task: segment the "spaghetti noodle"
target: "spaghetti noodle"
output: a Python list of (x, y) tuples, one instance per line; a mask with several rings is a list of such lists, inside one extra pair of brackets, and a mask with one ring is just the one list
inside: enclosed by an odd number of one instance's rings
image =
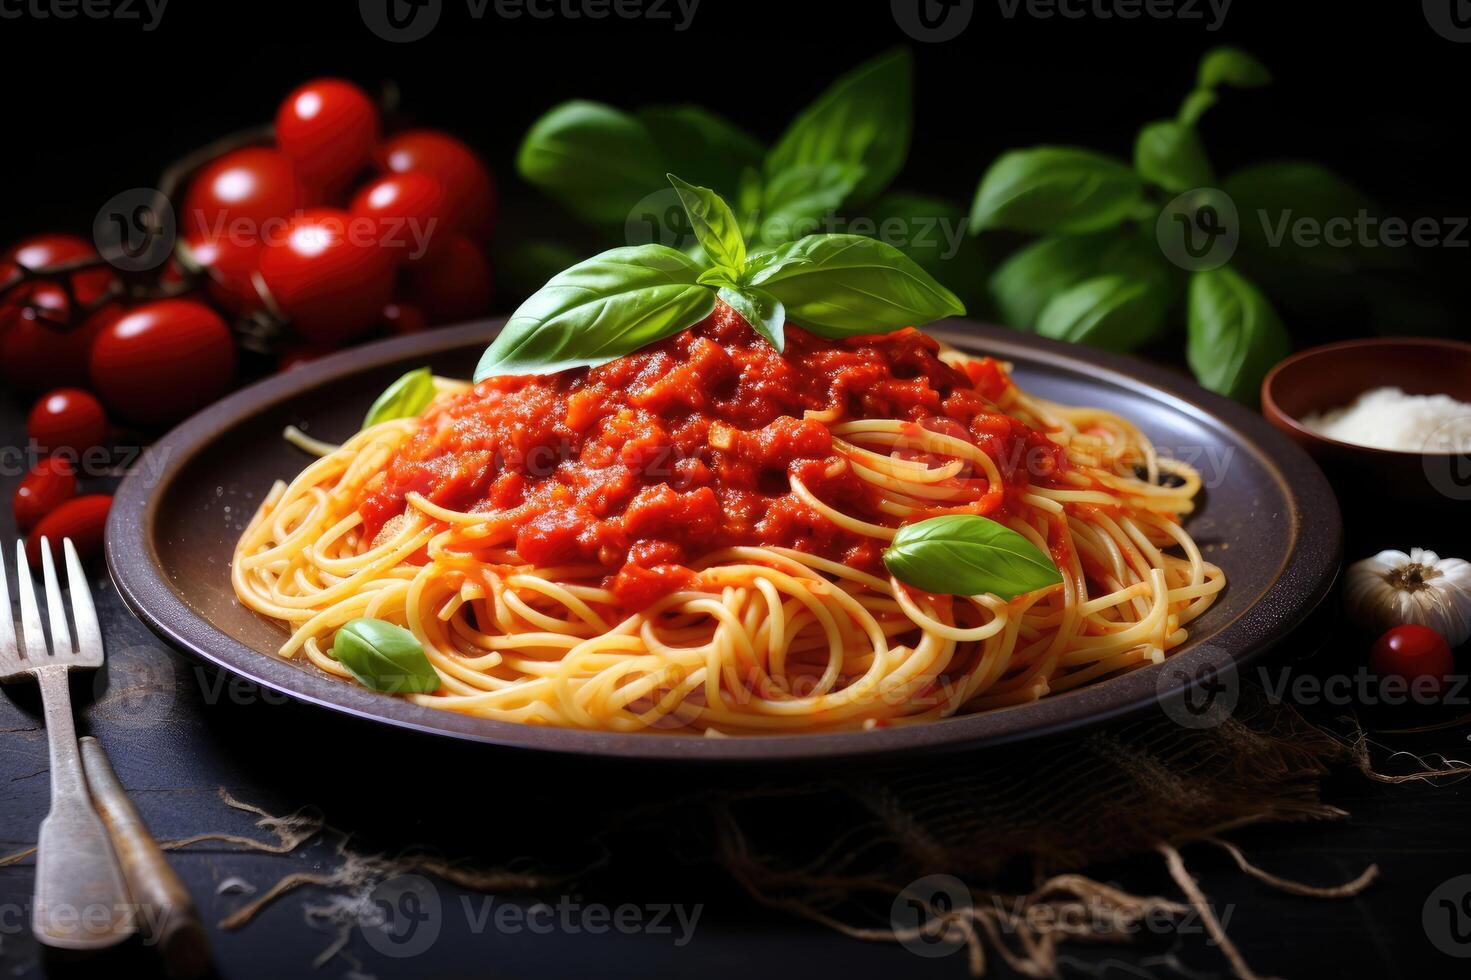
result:
[[(231, 574), (241, 602), (291, 629), (279, 653), (351, 680), (331, 653), (335, 630), (357, 616), (389, 620), (413, 631), (442, 682), (435, 693), (406, 695), (417, 703), (494, 719), (614, 731), (663, 730), (717, 734), (800, 732), (910, 723), (1033, 700), (1167, 657), (1226, 584), (1181, 525), (1201, 484), (1192, 468), (1160, 457), (1134, 425), (1106, 411), (1057, 405), (1021, 391), (998, 362), (948, 350), (916, 331), (828, 342), (789, 326), (787, 351), (779, 355), (722, 305), (711, 318), (669, 340), (599, 368), (467, 385), (438, 379), (439, 395), (424, 414), (368, 427), (270, 491), (239, 542)], [(1005, 600), (995, 595), (945, 596), (920, 593), (886, 572), (881, 554), (902, 524), (953, 512), (985, 515), (1027, 538), (1056, 561), (1062, 584)]]

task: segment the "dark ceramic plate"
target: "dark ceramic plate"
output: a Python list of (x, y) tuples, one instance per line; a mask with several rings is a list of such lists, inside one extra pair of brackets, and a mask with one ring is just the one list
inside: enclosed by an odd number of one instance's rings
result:
[(354, 686), (307, 665), (275, 658), (284, 630), (238, 605), (228, 579), (233, 545), (273, 480), (294, 476), (308, 460), (280, 438), (288, 423), (333, 442), (355, 432), (368, 406), (387, 383), (407, 369), (429, 363), (439, 374), (466, 377), (500, 323), (488, 322), (385, 341), (332, 356), (251, 386), (195, 416), (161, 439), (129, 474), (116, 495), (107, 531), (107, 563), (120, 594), (139, 617), (169, 643), (242, 677), (315, 705), (401, 727), (501, 745), (584, 754), (695, 760), (798, 759), (970, 747), (1050, 733), (1117, 715), (1178, 694), (1184, 681), (1263, 653), (1314, 610), (1332, 584), (1341, 558), (1341, 524), (1333, 494), (1320, 471), (1302, 451), (1251, 411), (1138, 361), (962, 321), (952, 321), (932, 332), (950, 344), (1011, 360), (1019, 384), (1047, 398), (1113, 410), (1137, 422), (1161, 450), (1191, 461), (1204, 473), (1208, 491), (1188, 529), (1228, 577), (1229, 589), (1193, 627), (1191, 643), (1167, 662), (1030, 704), (913, 726), (862, 732), (715, 739), (657, 734), (609, 734), (496, 722), (424, 707)]

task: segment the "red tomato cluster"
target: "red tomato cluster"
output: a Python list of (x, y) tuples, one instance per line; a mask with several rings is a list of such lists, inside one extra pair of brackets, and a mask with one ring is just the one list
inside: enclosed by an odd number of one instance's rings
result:
[[(371, 335), (408, 333), (488, 313), (494, 280), (484, 250), (495, 226), (496, 194), (491, 174), (469, 147), (448, 134), (424, 129), (383, 135), (378, 109), (368, 94), (349, 82), (325, 77), (306, 83), (285, 97), (275, 117), (275, 144), (225, 152), (193, 174), (178, 205), (178, 240), (174, 260), (161, 272), (160, 283), (174, 285), (169, 298), (140, 300), (136, 273), (124, 289), (114, 269), (104, 266), (74, 271), (66, 282), (38, 279), (10, 288), (0, 301), (0, 377), (9, 389), (42, 395), (29, 414), (28, 431), (35, 447), (47, 453), (14, 491), (16, 522), (34, 538), (72, 536), (82, 546), (101, 535), (105, 496), (78, 496), (77, 459), (108, 442), (112, 421), (154, 429), (176, 423), (225, 394), (237, 378), (237, 348), (228, 320), (264, 316), (285, 319), (291, 340), (279, 353), (276, 369), (285, 369)], [(0, 255), (0, 285), (15, 278), (19, 270), (98, 259), (92, 243), (70, 234), (44, 234), (25, 240)], [(203, 284), (178, 296), (179, 286), (193, 280)]]

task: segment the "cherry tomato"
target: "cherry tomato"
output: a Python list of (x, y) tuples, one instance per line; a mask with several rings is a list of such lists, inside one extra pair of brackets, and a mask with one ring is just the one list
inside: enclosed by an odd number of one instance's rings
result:
[(75, 388), (61, 388), (42, 396), (32, 409), (28, 417), (27, 430), (29, 436), (43, 450), (54, 453), (60, 450), (68, 450), (78, 455), (87, 450), (103, 444), (108, 434), (108, 421), (102, 405), (91, 393)]
[(259, 272), (276, 303), (292, 320), (309, 343), (331, 345), (347, 341), (373, 326), (392, 294), (394, 265), (393, 254), (378, 245), (372, 234), (360, 234), (362, 221), (354, 224), (348, 212), (327, 208), (311, 208), (290, 222), (285, 237), (269, 242), (260, 257)]
[(439, 181), (424, 173), (411, 171), (379, 177), (367, 185), (354, 197), (350, 211), (354, 218), (368, 219), (375, 223), (381, 245), (403, 261), (418, 262), (443, 252), (454, 233), (449, 202)]
[(61, 457), (48, 457), (35, 464), (21, 481), (13, 497), (13, 510), (18, 530), (26, 532), (36, 525), (41, 519), (71, 498), (76, 493), (77, 479), (71, 462)]
[(192, 180), (186, 198), (182, 224), (186, 231), (199, 234), (212, 241), (237, 245), (257, 245), (269, 232), (269, 225), (286, 217), (306, 204), (305, 191), (290, 158), (272, 148), (252, 147), (227, 153), (204, 167)]
[(329, 197), (344, 189), (353, 176), (368, 162), (379, 135), (379, 119), (376, 106), (363, 90), (349, 82), (331, 78), (320, 78), (304, 84), (288, 95), (279, 108), (275, 123), (276, 142), (279, 148), (294, 164), (309, 192)]
[(205, 271), (209, 280), (207, 288), (211, 298), (227, 310), (236, 314), (250, 313), (263, 305), (251, 279), (257, 268), (263, 245), (258, 242), (235, 241), (227, 238), (214, 238), (194, 232), (181, 243), (180, 252), (184, 262), (191, 264)]
[(435, 325), (473, 318), (488, 312), (493, 290), (491, 270), (480, 248), (464, 236), (456, 236), (449, 244), (444, 254), (430, 261), (417, 264), (409, 269), (410, 294), (414, 303), (422, 308), (429, 322)]
[(393, 335), (404, 335), (422, 332), (428, 325), (423, 313), (415, 306), (405, 303), (391, 303), (383, 309), (382, 320)]
[(409, 130), (390, 137), (374, 153), (379, 170), (390, 173), (421, 172), (439, 180), (449, 201), (450, 213), (456, 216), (458, 229), (480, 241), (486, 241), (493, 232), (496, 214), (496, 196), (494, 183), (490, 173), (471, 149), (447, 133), (431, 130)]
[[(21, 241), (0, 256), (0, 282), (11, 274), (13, 266), (19, 264), (35, 270), (71, 260), (96, 257), (97, 253), (92, 244), (77, 236), (66, 234), (44, 234)], [(112, 273), (106, 266), (72, 274), (72, 284), (76, 300), (85, 305), (94, 302), (108, 289), (113, 279)]]
[(116, 306), (105, 306), (78, 326), (67, 326), (71, 307), (62, 288), (55, 283), (43, 282), (30, 287), (25, 298), (6, 305), (0, 313), (0, 373), (11, 387), (31, 393), (55, 387), (86, 384), (87, 365), (92, 342), (103, 324), (116, 313)]
[(235, 368), (235, 349), (230, 331), (218, 314), (200, 302), (184, 299), (166, 299), (142, 305), (116, 319), (103, 330), (95, 341), (90, 362), (93, 385), (106, 404), (119, 415), (141, 424), (154, 425), (175, 422), (219, 397), (228, 389)]
[(1372, 649), (1370, 656), (1370, 669), (1379, 677), (1397, 676), (1413, 683), (1418, 677), (1430, 677), (1435, 679), (1437, 692), (1441, 689), (1445, 678), (1454, 672), (1454, 661), (1447, 641), (1435, 629), (1415, 624), (1404, 624), (1391, 629), (1381, 636)]
[(85, 560), (101, 553), (106, 522), (112, 500), (112, 496), (96, 494), (77, 497), (62, 504), (44, 517), (31, 530), (27, 539), (27, 555), (32, 566), (39, 568), (41, 564), (41, 538), (47, 538), (54, 559), (61, 557), (63, 539), (71, 538), (81, 560)]

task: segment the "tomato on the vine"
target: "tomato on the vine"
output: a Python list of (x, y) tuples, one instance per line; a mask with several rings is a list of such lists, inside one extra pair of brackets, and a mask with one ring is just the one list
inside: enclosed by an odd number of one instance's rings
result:
[(71, 498), (76, 493), (77, 481), (74, 466), (68, 459), (56, 455), (39, 460), (22, 479), (13, 496), (12, 507), (18, 531), (27, 532), (48, 514)]
[(449, 201), (450, 213), (456, 217), (457, 229), (481, 241), (488, 239), (493, 232), (496, 214), (495, 186), (490, 173), (473, 151), (459, 140), (443, 132), (432, 130), (408, 130), (386, 139), (376, 150), (374, 156), (380, 170), (390, 173), (421, 172), (439, 180)]
[(293, 163), (309, 192), (324, 201), (344, 190), (351, 178), (368, 162), (378, 138), (380, 125), (377, 108), (365, 92), (350, 82), (333, 78), (322, 78), (305, 83), (288, 95), (279, 108), (275, 122), (276, 141), (279, 148)]
[(437, 325), (471, 318), (487, 312), (491, 301), (493, 286), (491, 269), (481, 249), (466, 236), (455, 236), (449, 243), (443, 254), (409, 268), (409, 294), (413, 303), (422, 309), (429, 322)]
[[(16, 265), (39, 269), (74, 260), (97, 257), (96, 248), (86, 240), (74, 235), (58, 233), (50, 233), (31, 237), (20, 242), (0, 256), (0, 282), (8, 277)], [(113, 279), (112, 271), (106, 266), (73, 273), (71, 277), (74, 296), (78, 302), (85, 305), (93, 303), (107, 291)], [(30, 288), (39, 288), (39, 283)]]
[(1412, 682), (1421, 677), (1434, 678), (1436, 691), (1441, 689), (1445, 680), (1454, 670), (1454, 661), (1448, 642), (1435, 630), (1419, 624), (1403, 624), (1389, 630), (1381, 636), (1372, 649), (1370, 656), (1370, 670), (1380, 678), (1392, 676)]
[(304, 338), (311, 343), (329, 345), (348, 341), (374, 325), (392, 293), (395, 262), (391, 253), (379, 245), (370, 229), (365, 235), (347, 212), (329, 208), (311, 208), (291, 221), (283, 238), (269, 242), (260, 257), (259, 272), (275, 303), (291, 319)]
[(90, 392), (76, 388), (60, 388), (43, 395), (35, 404), (28, 415), (27, 434), (42, 450), (53, 453), (64, 449), (79, 454), (104, 443), (108, 433), (108, 420), (102, 405)]
[(26, 295), (8, 302), (0, 313), (0, 374), (8, 384), (22, 391), (33, 392), (55, 387), (81, 385), (87, 381), (89, 351), (93, 340), (101, 328), (116, 312), (116, 307), (110, 304), (101, 308), (79, 325), (69, 326), (71, 306), (62, 287), (52, 282), (38, 282), (26, 290)]
[(140, 305), (107, 325), (94, 342), (90, 359), (92, 384), (107, 405), (121, 416), (141, 424), (152, 425), (176, 422), (226, 392), (235, 369), (235, 347), (230, 330), (215, 311), (195, 300), (167, 299)]
[(412, 262), (422, 261), (443, 252), (454, 233), (449, 203), (440, 180), (421, 172), (411, 171), (382, 176), (367, 184), (355, 196), (349, 209), (353, 217), (374, 221), (381, 245), (402, 260)]
[(185, 231), (228, 246), (257, 245), (271, 230), (270, 225), (281, 221), (306, 204), (305, 191), (290, 158), (275, 149), (252, 147), (227, 153), (208, 164), (192, 179), (185, 201), (182, 225)]
[(41, 539), (46, 538), (53, 551), (53, 559), (58, 555), (64, 539), (70, 538), (83, 561), (101, 552), (106, 522), (112, 501), (109, 495), (93, 494), (74, 498), (65, 502), (42, 518), (31, 530), (27, 540), (27, 557), (34, 568), (41, 565)]
[(263, 248), (262, 244), (206, 236), (196, 232), (184, 239), (179, 246), (182, 261), (204, 271), (208, 277), (208, 292), (215, 301), (232, 313), (243, 314), (260, 308), (261, 301), (251, 278), (257, 268)]

